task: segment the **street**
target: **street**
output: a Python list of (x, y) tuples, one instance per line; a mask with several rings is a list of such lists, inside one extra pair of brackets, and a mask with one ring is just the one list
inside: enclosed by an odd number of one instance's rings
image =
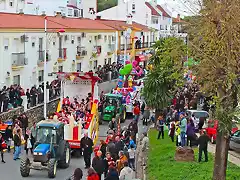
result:
[[(6, 163), (7, 164), (4, 164), (0, 163), (0, 172), (1, 176), (0, 179), (5, 180), (27, 180), (25, 179), (32, 180), (41, 180), (48, 179), (47, 172), (48, 171), (41, 171), (31, 170), (30, 175), (30, 176), (26, 178), (22, 178), (20, 174), (20, 160), (16, 161), (14, 161), (12, 157), (12, 153), (5, 153), (4, 156)], [(76, 168), (80, 168), (82, 169), (84, 174), (84, 178), (82, 179), (86, 179), (86, 176), (87, 170), (84, 169), (85, 165), (83, 159), (84, 158), (74, 158), (74, 156), (71, 160), (70, 167), (66, 169), (58, 169), (57, 174), (55, 179), (60, 180), (65, 180), (71, 176)], [(107, 134), (106, 133), (108, 129), (108, 125), (106, 121), (100, 127), (99, 140), (101, 139), (105, 139)], [(144, 127), (143, 127), (141, 122), (139, 122), (139, 134), (141, 134), (146, 130), (146, 126)], [(131, 121), (131, 119), (129, 119), (120, 125), (123, 127), (124, 126), (128, 126), (128, 125)], [(22, 150), (22, 156), (24, 156), (26, 152)]]

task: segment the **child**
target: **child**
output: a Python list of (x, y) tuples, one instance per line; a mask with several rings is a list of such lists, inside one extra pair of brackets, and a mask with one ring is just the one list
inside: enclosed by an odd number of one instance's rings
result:
[(176, 121), (175, 123), (176, 131), (175, 129), (176, 139), (176, 146), (180, 146), (181, 144), (180, 132), (179, 121)]
[(134, 145), (132, 145), (134, 144), (130, 145), (130, 149), (128, 149), (129, 159), (128, 160), (129, 166), (134, 172), (135, 170), (135, 155), (136, 151)]
[(170, 124), (169, 136), (171, 137), (172, 142), (174, 142), (175, 128), (175, 124), (176, 123), (172, 122)]

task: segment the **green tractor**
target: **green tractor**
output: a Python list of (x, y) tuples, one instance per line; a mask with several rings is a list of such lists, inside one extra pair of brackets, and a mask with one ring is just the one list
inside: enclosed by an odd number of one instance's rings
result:
[(123, 122), (125, 121), (126, 117), (126, 108), (124, 104), (122, 104), (122, 95), (118, 94), (112, 94), (108, 93), (110, 94), (105, 94), (104, 97), (105, 101), (104, 101), (102, 110), (101, 115), (101, 119), (105, 121), (111, 121), (112, 118), (120, 117), (120, 121)]
[(41, 120), (37, 125), (37, 132), (36, 141), (34, 145), (33, 156), (33, 162), (30, 161), (28, 157), (21, 158), (20, 171), (22, 177), (28, 177), (30, 173), (30, 169), (39, 170), (48, 170), (48, 178), (55, 178), (57, 169), (57, 167), (64, 168), (64, 169), (69, 167), (71, 157), (70, 152), (70, 146), (68, 142), (64, 138), (64, 123), (57, 120)]

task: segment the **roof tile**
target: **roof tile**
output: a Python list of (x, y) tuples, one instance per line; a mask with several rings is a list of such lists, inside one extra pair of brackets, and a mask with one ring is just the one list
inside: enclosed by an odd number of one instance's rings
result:
[(117, 31), (121, 31), (125, 30), (124, 27), (132, 27), (137, 28), (142, 30), (140, 31), (150, 31), (150, 30), (147, 26), (134, 22), (132, 22), (132, 25), (126, 23), (126, 21), (116, 20), (99, 19), (98, 19), (97, 21), (99, 21), (99, 22), (111, 27), (117, 30)]
[[(69, 29), (74, 29), (93, 30), (114, 30), (113, 28), (98, 22), (94, 20), (88, 19), (66, 18), (60, 17), (48, 16), (47, 19), (48, 19), (47, 28), (50, 29), (62, 29), (60, 28)], [(0, 28), (10, 28), (31, 29), (44, 29), (44, 16), (30, 15), (20, 14), (4, 13), (0, 13)]]
[(163, 8), (159, 5), (157, 5), (157, 7), (162, 13), (164, 17), (172, 18), (171, 17), (164, 9), (165, 8)]
[(160, 14), (153, 8), (155, 7), (151, 7), (153, 6), (148, 2), (145, 2), (146, 5), (148, 5), (146, 6), (150, 8), (151, 12), (151, 14), (156, 16), (160, 16)]

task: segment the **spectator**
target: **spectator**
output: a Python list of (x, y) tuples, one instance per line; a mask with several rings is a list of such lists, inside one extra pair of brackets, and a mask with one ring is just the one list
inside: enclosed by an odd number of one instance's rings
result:
[(158, 118), (158, 120), (156, 124), (158, 132), (158, 136), (157, 139), (161, 139), (160, 138), (161, 135), (163, 140), (164, 138), (164, 125), (163, 114), (160, 114)]
[(13, 159), (15, 160), (20, 159), (19, 156), (21, 152), (21, 133), (20, 129), (17, 129), (17, 133), (13, 135), (15, 136), (13, 137), (14, 143), (14, 147), (15, 149), (14, 154), (14, 158)]
[(146, 132), (144, 134), (143, 132), (143, 137), (141, 146), (140, 157), (142, 157), (143, 160), (142, 165), (145, 166), (147, 161), (147, 152), (149, 148), (149, 139)]
[(104, 140), (100, 140), (100, 148), (99, 149), (102, 153), (102, 158), (104, 159), (106, 155), (106, 151), (107, 145)]
[(123, 151), (120, 151), (119, 154), (119, 159), (117, 161), (117, 169), (119, 173), (120, 173), (123, 168), (124, 168), (124, 164), (125, 162), (128, 163), (128, 158), (127, 160), (126, 154), (125, 156)]
[(209, 139), (208, 135), (207, 135), (205, 130), (203, 130), (199, 138), (198, 137), (199, 151), (199, 155), (198, 162), (201, 162), (202, 158), (202, 152), (204, 152), (205, 158), (205, 162), (208, 162), (208, 149), (207, 151)]
[(99, 151), (97, 152), (97, 156), (94, 157), (92, 161), (92, 166), (97, 173), (99, 177), (99, 180), (101, 180), (101, 177), (104, 172), (104, 162), (102, 158), (102, 153), (103, 152)]
[(10, 152), (10, 148), (13, 137), (13, 135), (12, 126), (10, 125), (6, 128), (5, 133), (5, 140), (7, 144), (7, 148), (8, 152)]
[(89, 168), (88, 171), (88, 173), (87, 180), (100, 180), (98, 174), (96, 172), (93, 168)]
[(115, 167), (110, 167), (106, 177), (105, 180), (119, 180), (118, 172), (117, 171)]
[(130, 179), (128, 180), (134, 179), (134, 173), (132, 169), (128, 166), (128, 162), (124, 162), (124, 166), (120, 173), (119, 179), (122, 180), (123, 180)]
[(184, 113), (180, 113), (180, 131), (181, 141), (181, 145), (183, 148), (186, 144), (186, 139), (187, 125), (187, 118), (186, 120), (185, 115)]
[(131, 144), (130, 149), (128, 149), (129, 158), (128, 161), (130, 168), (132, 168), (135, 172), (135, 155), (136, 151), (134, 145), (132, 145)]
[(110, 138), (107, 146), (107, 152), (109, 152), (110, 153), (112, 158), (115, 160), (117, 159), (117, 153), (115, 145), (112, 138)]

